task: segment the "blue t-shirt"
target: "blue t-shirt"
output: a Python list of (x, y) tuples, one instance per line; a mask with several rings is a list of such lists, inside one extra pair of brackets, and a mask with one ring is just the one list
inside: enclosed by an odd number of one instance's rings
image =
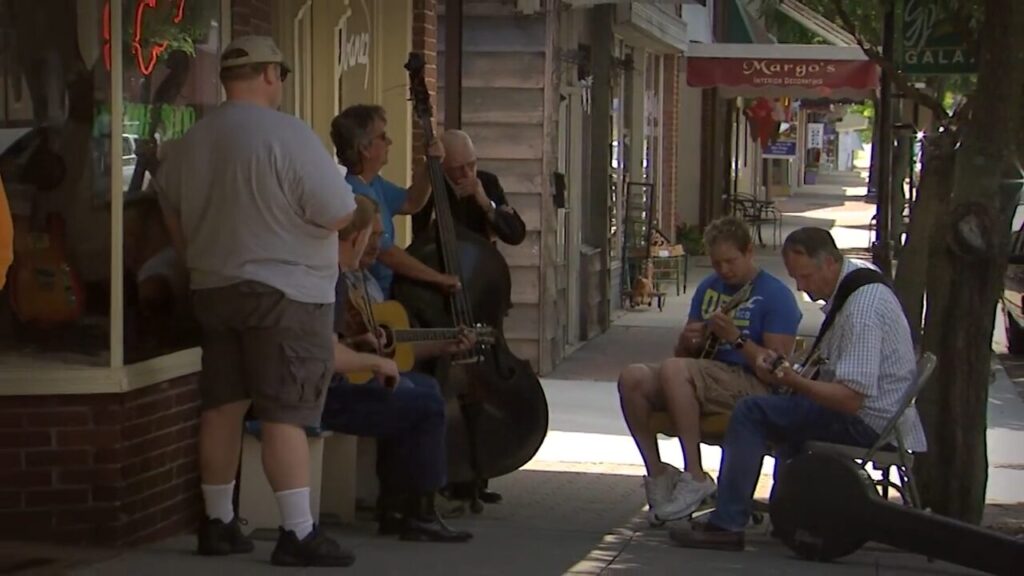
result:
[[(731, 313), (733, 321), (745, 338), (759, 345), (764, 346), (764, 334), (769, 333), (795, 336), (802, 316), (793, 292), (780, 280), (762, 269), (755, 278), (750, 298)], [(728, 302), (729, 298), (739, 290), (742, 286), (727, 286), (716, 273), (703, 280), (694, 293), (688, 321), (703, 321)], [(732, 347), (731, 343), (721, 342), (713, 359), (733, 365), (746, 365), (742, 352)]]
[[(383, 223), (383, 233), (380, 239), (379, 246), (381, 253), (390, 248), (394, 245), (394, 228), (393, 217), (405, 203), (407, 198), (407, 190), (377, 175), (368, 185), (357, 175), (347, 174), (346, 179), (351, 186), (354, 193), (366, 196), (378, 203)], [(386, 298), (390, 296), (390, 289), (393, 276), (393, 271), (378, 260), (369, 270), (378, 283)]]

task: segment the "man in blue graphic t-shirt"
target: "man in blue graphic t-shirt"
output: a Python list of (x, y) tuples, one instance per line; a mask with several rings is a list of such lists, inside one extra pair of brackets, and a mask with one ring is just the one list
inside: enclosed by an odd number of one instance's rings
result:
[[(381, 237), (379, 261), (369, 270), (380, 286), (386, 298), (390, 298), (391, 285), (394, 274), (432, 284), (444, 291), (458, 290), (460, 283), (454, 276), (441, 273), (425, 265), (394, 244), (395, 236), (393, 216), (420, 212), (429, 198), (431, 189), (425, 166), (415, 172), (412, 186), (405, 189), (381, 177), (380, 172), (387, 162), (391, 141), (386, 132), (387, 121), (383, 107), (372, 105), (353, 105), (333, 119), (331, 126), (331, 138), (339, 161), (348, 171), (346, 179), (355, 194), (370, 197), (377, 205), (384, 223), (384, 233)], [(443, 157), (443, 149), (438, 141), (429, 151), (430, 156)]]
[[(623, 415), (645, 463), (647, 474), (644, 480), (649, 505), (648, 520), (653, 525), (687, 517), (695, 511), (703, 500), (714, 494), (716, 485), (703, 469), (700, 452), (700, 416), (730, 413), (738, 400), (746, 396), (770, 393), (771, 389), (754, 374), (753, 368), (761, 352), (767, 349), (788, 356), (792, 351), (798, 326), (802, 317), (793, 292), (780, 280), (755, 266), (753, 242), (747, 224), (734, 217), (725, 217), (710, 224), (704, 233), (704, 243), (715, 272), (701, 283), (694, 294), (687, 323), (678, 340), (674, 356), (658, 366), (635, 364), (626, 368), (619, 377), (619, 392)], [(657, 411), (667, 412), (679, 437), (684, 457), (685, 473), (661, 461), (655, 434), (650, 428), (651, 414)], [(729, 305), (732, 297), (748, 283), (752, 285), (749, 296), (738, 304)], [(707, 334), (714, 334), (720, 343), (716, 347), (707, 345)]]

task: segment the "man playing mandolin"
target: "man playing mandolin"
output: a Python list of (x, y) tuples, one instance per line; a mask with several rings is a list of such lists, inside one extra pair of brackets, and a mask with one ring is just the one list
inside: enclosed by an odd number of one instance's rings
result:
[[(368, 307), (382, 302), (381, 292), (371, 275), (363, 273), (376, 259), (378, 243), (384, 229), (376, 203), (364, 196), (356, 196), (357, 206), (353, 222), (339, 233), (339, 265), (341, 272), (336, 291), (335, 328), (338, 335), (335, 346), (335, 376), (328, 391), (322, 421), (324, 428), (351, 435), (379, 438), (378, 467), (381, 494), (379, 531), (383, 534), (398, 534), (402, 540), (441, 542), (466, 542), (472, 537), (471, 533), (450, 529), (438, 515), (434, 506), (434, 494), (446, 482), (445, 403), (437, 382), (425, 373), (400, 373), (395, 361), (378, 353), (381, 343), (374, 336), (378, 331)], [(456, 353), (470, 348), (476, 343), (470, 334), (460, 335), (454, 343), (429, 345), (417, 351), (423, 354)], [(376, 377), (363, 384), (355, 383), (344, 375), (359, 371), (372, 372)]]
[[(649, 507), (648, 519), (653, 524), (686, 518), (716, 491), (715, 483), (703, 470), (700, 451), (700, 420), (702, 416), (730, 413), (738, 400), (747, 396), (768, 394), (771, 389), (754, 374), (754, 365), (766, 349), (787, 355), (792, 351), (796, 332), (802, 316), (792, 291), (778, 279), (755, 266), (752, 236), (745, 223), (736, 217), (725, 217), (711, 223), (705, 231), (704, 242), (715, 272), (700, 284), (694, 294), (687, 324), (679, 337), (674, 356), (655, 366), (636, 364), (627, 367), (619, 376), (619, 392), (623, 415), (645, 463), (647, 474), (644, 480)], [(650, 429), (650, 418), (655, 411), (666, 411), (670, 417), (682, 446), (686, 472), (682, 472), (661, 460), (655, 432)]]

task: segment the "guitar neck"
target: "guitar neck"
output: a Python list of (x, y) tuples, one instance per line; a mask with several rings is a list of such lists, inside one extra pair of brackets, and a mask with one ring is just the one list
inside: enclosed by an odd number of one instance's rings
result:
[(459, 339), (460, 332), (456, 329), (444, 328), (439, 329), (407, 329), (395, 330), (393, 334), (396, 343), (405, 344), (425, 342), (435, 342), (454, 341)]

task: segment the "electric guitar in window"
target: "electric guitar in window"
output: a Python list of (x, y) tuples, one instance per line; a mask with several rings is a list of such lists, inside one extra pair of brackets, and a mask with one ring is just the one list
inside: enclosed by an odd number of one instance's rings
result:
[(70, 265), (66, 255), (64, 222), (60, 214), (50, 213), (47, 219), (47, 233), (16, 232), (15, 253), (10, 282), (10, 299), (13, 310), (20, 323), (47, 328), (76, 322), (83, 315), (85, 306), (85, 294), (81, 281)]

